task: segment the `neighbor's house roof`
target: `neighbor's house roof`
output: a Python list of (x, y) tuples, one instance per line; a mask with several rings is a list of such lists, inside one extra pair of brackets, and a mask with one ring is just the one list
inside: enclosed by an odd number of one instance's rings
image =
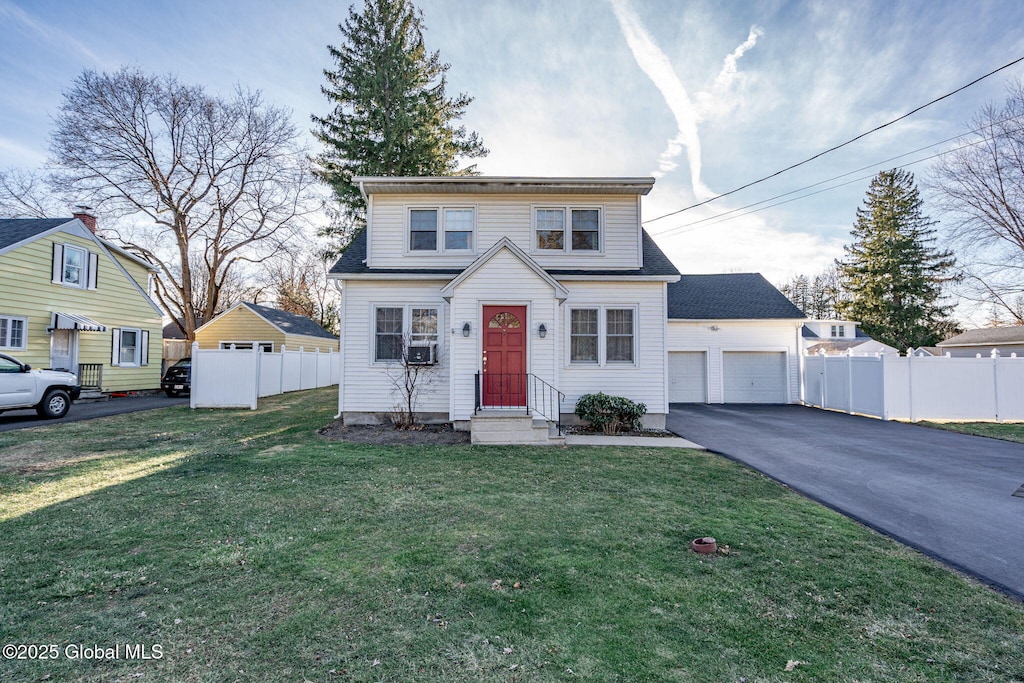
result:
[(683, 275), (679, 281), (668, 284), (668, 318), (679, 320), (691, 319), (698, 320), (794, 319), (806, 319), (804, 313), (759, 273), (736, 273), (738, 274)]
[[(357, 233), (350, 244), (328, 273), (335, 275), (393, 274), (418, 274), (452, 278), (460, 274), (465, 268), (442, 268), (438, 269), (420, 268), (368, 268), (366, 264), (367, 242), (366, 229)], [(642, 244), (643, 268), (627, 270), (605, 269), (591, 270), (545, 269), (548, 274), (555, 277), (564, 276), (582, 276), (665, 277), (678, 276), (679, 272), (646, 231), (642, 232)]]
[(542, 192), (548, 194), (620, 194), (647, 195), (653, 187), (655, 179), (651, 177), (499, 177), (477, 176), (446, 176), (442, 177), (353, 177), (352, 182), (360, 187), (363, 194), (534, 194)]
[(283, 332), (289, 334), (332, 339), (337, 339), (337, 335), (331, 333), (306, 316), (252, 303), (244, 302), (242, 304), (265, 319)]
[(967, 331), (937, 344), (939, 348), (970, 346), (1015, 345), (1024, 345), (1024, 325), (1016, 326), (975, 329)]

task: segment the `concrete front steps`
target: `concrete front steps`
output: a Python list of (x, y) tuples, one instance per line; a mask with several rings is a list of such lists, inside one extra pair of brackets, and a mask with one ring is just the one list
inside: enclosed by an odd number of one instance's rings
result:
[(557, 426), (546, 420), (535, 417), (521, 410), (481, 410), (471, 418), (471, 443), (493, 445), (565, 445), (565, 437), (557, 432)]

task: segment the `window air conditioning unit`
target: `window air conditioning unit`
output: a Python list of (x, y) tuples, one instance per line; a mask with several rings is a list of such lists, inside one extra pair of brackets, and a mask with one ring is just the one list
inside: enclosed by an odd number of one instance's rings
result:
[(408, 351), (408, 365), (432, 365), (437, 363), (436, 355), (437, 344), (410, 344)]

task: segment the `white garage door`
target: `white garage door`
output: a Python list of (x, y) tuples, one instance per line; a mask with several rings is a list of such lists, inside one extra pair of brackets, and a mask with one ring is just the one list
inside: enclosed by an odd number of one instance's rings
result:
[(723, 357), (723, 386), (725, 403), (787, 403), (786, 380), (786, 354), (781, 352), (724, 352)]
[(706, 354), (702, 352), (669, 352), (668, 357), (669, 401), (681, 403), (706, 403)]

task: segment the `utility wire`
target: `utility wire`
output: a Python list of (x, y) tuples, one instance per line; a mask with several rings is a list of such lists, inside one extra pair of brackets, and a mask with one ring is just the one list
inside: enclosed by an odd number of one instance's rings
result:
[[(803, 195), (748, 211), (735, 216), (729, 215), (750, 207), (757, 206), (824, 183), (832, 181), (871, 167), (869, 166), (843, 175), (761, 201), (744, 207), (696, 221), (671, 228), (662, 232), (653, 234), (659, 236), (666, 236), (686, 233), (698, 229), (693, 226), (709, 221), (711, 225), (741, 217), (822, 193), (875, 177), (874, 173)], [(985, 138), (948, 150), (901, 165), (901, 167), (905, 167), (931, 160), (959, 150), (993, 140), (994, 138)]]
[[(982, 132), (985, 128), (979, 128), (960, 135), (954, 136), (884, 160), (808, 185), (715, 215), (710, 216), (688, 223), (659, 231), (650, 231), (651, 236), (660, 236), (678, 233), (680, 229), (711, 221), (720, 222), (715, 219), (723, 218), (742, 211), (829, 183), (869, 169), (873, 169), (888, 163), (952, 141), (961, 139)], [(958, 146), (934, 156), (939, 156), (957, 151), (996, 138), (995, 136)], [(1012, 116), (995, 122), (989, 125), (998, 125), (1017, 117)], [(851, 183), (844, 183), (824, 189), (824, 191), (846, 186)], [(909, 166), (935, 157), (933, 156), (905, 164)], [(810, 193), (794, 199), (799, 199), (819, 193)], [(851, 182), (858, 182), (867, 178), (861, 177)], [(741, 215), (747, 215), (755, 212), (751, 211)]]
[(644, 222), (647, 224), (699, 207), (766, 181), (853, 143), (869, 135), (896, 123), (926, 108), (958, 93), (999, 72), (1024, 61), (1024, 56), (1006, 64), (956, 89), (930, 101), (900, 116), (817, 154), (780, 170), (731, 190), (708, 199), (651, 219)]

